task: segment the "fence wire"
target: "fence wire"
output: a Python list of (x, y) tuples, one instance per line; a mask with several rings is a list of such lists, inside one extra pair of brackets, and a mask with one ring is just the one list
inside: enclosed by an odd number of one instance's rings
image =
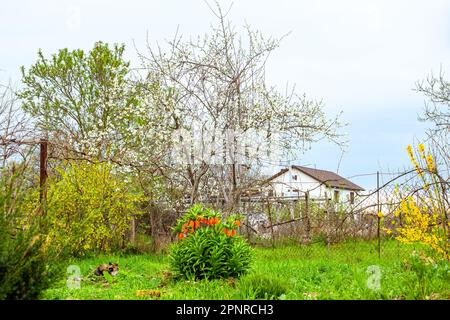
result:
[[(283, 197), (265, 196), (241, 197), (237, 211), (245, 216), (245, 220), (242, 224), (241, 233), (253, 244), (273, 247), (291, 243), (307, 245), (316, 244), (324, 244), (328, 249), (343, 242), (350, 242), (357, 243), (363, 241), (369, 242), (368, 250), (381, 257), (385, 255), (404, 255), (410, 252), (395, 240), (397, 233), (397, 228), (403, 226), (402, 216), (394, 215), (402, 199), (408, 196), (413, 196), (420, 200), (420, 189), (417, 185), (417, 175), (414, 169), (401, 172), (361, 173), (348, 178), (367, 176), (373, 177), (376, 182), (377, 187), (366, 193), (360, 194), (354, 199), (342, 199), (338, 202), (334, 202), (328, 199), (320, 199), (310, 198), (307, 192), (301, 193), (297, 196)], [(135, 239), (137, 232), (149, 233), (153, 237), (157, 235), (161, 238), (166, 238), (166, 243), (170, 243), (174, 239), (170, 229), (179, 215), (183, 213), (183, 208), (161, 209), (156, 208), (155, 212), (150, 214), (150, 221), (145, 221), (132, 219), (130, 238)], [(47, 177), (47, 156), (46, 152), (47, 140), (10, 140), (0, 141), (0, 146), (40, 146), (40, 171), (41, 199), (45, 197), (45, 181)], [(204, 201), (204, 204), (220, 210), (225, 209), (215, 202)]]
[[(403, 226), (402, 216), (394, 215), (402, 199), (411, 194), (417, 193), (414, 169), (403, 172), (374, 174), (379, 186), (373, 190), (359, 196), (350, 203), (350, 200), (335, 202), (325, 199), (313, 199), (304, 194), (297, 197), (266, 197), (242, 198), (238, 210), (245, 215), (245, 220), (241, 229), (242, 234), (254, 245), (270, 246), (274, 247), (289, 244), (295, 244), (308, 245), (321, 244), (330, 249), (345, 242), (347, 244), (352, 243), (357, 244), (365, 241), (368, 252), (379, 257), (405, 257), (411, 253), (412, 247), (402, 245), (394, 239), (398, 236), (396, 229)], [(360, 254), (349, 248), (349, 257)]]

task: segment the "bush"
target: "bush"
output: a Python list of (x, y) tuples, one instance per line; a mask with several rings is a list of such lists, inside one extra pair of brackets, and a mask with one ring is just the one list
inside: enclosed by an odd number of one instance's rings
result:
[(199, 205), (194, 205), (185, 216), (178, 220), (177, 226), (175, 228), (178, 234), (179, 241), (172, 246), (170, 256), (171, 265), (175, 274), (186, 279), (211, 279), (237, 277), (247, 272), (251, 261), (252, 254), (251, 249), (246, 240), (237, 234), (237, 230), (240, 224), (239, 216), (235, 215), (231, 215), (224, 221), (219, 213), (215, 212), (210, 209), (204, 209)]
[[(38, 212), (34, 212), (32, 222), (26, 226), (18, 224), (21, 220), (22, 214), (20, 206), (23, 199), (23, 195), (26, 191), (19, 188), (20, 183), (13, 182), (19, 180), (18, 176), (9, 176), (3, 172), (1, 181), (0, 204), (0, 300), (7, 299), (37, 299), (43, 290), (49, 288), (59, 275), (61, 270), (56, 260), (57, 257), (49, 246), (44, 244), (46, 239), (43, 219)], [(12, 192), (16, 201), (11, 202)], [(14, 186), (10, 189), (4, 187), (5, 185)]]
[[(48, 221), (50, 228), (49, 241), (58, 246), (59, 250), (74, 256), (79, 256), (91, 251), (108, 251), (113, 248), (118, 248), (123, 242), (129, 229), (131, 216), (140, 213), (138, 203), (142, 198), (141, 194), (131, 192), (127, 184), (114, 173), (112, 165), (105, 163), (94, 164), (86, 162), (82, 163), (70, 162), (56, 169), (60, 177), (55, 177), (48, 181), (47, 211)], [(31, 203), (31, 208), (37, 204)], [(36, 194), (33, 201), (36, 201)]]
[(21, 231), (12, 236), (9, 235), (2, 230), (4, 226), (4, 221), (0, 221), (0, 231), (1, 235), (0, 244), (0, 300), (5, 299), (37, 299), (42, 291), (50, 287), (59, 274), (60, 270), (48, 253), (49, 252), (43, 250), (43, 238), (35, 232)]
[[(407, 244), (417, 243), (426, 246), (430, 255), (439, 260), (445, 260), (450, 261), (450, 224), (448, 221), (448, 214), (450, 211), (450, 205), (448, 199), (448, 180), (442, 176), (434, 157), (429, 151), (427, 151), (424, 144), (418, 144), (416, 154), (410, 144), (407, 148), (408, 154), (417, 174), (419, 185), (415, 188), (414, 192), (410, 192), (407, 196), (400, 196), (400, 203), (394, 214), (402, 222), (396, 230), (398, 234), (396, 238), (400, 241)], [(392, 230), (386, 230), (389, 234)]]

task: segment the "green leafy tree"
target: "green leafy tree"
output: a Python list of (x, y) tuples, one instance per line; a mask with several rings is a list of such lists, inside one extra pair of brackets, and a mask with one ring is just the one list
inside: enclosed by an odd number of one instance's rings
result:
[(123, 57), (125, 46), (116, 44), (111, 47), (107, 43), (97, 42), (91, 51), (61, 49), (49, 59), (39, 50), (37, 62), (27, 69), (22, 67), (22, 81), (25, 87), (19, 93), (25, 111), (35, 119), (37, 125), (44, 135), (48, 135), (53, 148), (53, 154), (70, 151), (78, 156), (87, 156), (97, 159), (110, 159), (135, 166), (154, 163), (159, 151), (164, 146), (163, 142), (167, 129), (163, 124), (164, 108), (159, 108), (158, 101), (160, 94), (157, 82), (147, 83), (144, 87), (134, 80), (127, 61)]
[(260, 31), (247, 27), (240, 34), (227, 18), (228, 12), (223, 11), (218, 3), (215, 9), (210, 7), (217, 21), (205, 35), (189, 40), (177, 35), (163, 47), (148, 44), (148, 55), (141, 54), (143, 65), (151, 75), (157, 75), (162, 86), (172, 92), (173, 120), (179, 130), (174, 135), (173, 153), (178, 162), (174, 168), (189, 194), (191, 204), (213, 196), (223, 197), (227, 210), (232, 211), (238, 208), (239, 198), (264, 181), (258, 171), (264, 162), (274, 162), (295, 156), (299, 150), (307, 150), (312, 143), (325, 139), (345, 148), (345, 137), (340, 129), (344, 126), (339, 115), (330, 118), (326, 113), (322, 101), (315, 101), (293, 91), (288, 96), (266, 82), (266, 61), (279, 46), (282, 39), (266, 38)]
[[(109, 162), (115, 165), (114, 170), (121, 175), (121, 179), (134, 182), (144, 192), (148, 202), (157, 202), (166, 196), (159, 185), (160, 177), (167, 174), (164, 170), (167, 146), (166, 140), (172, 136), (168, 133), (172, 129), (167, 124), (170, 113), (166, 112), (170, 105), (164, 103), (166, 94), (162, 92), (158, 81), (151, 79), (151, 74), (146, 75), (145, 85), (138, 81), (138, 74), (130, 70), (129, 62), (124, 59), (124, 45), (109, 45), (98, 41), (90, 51), (62, 49), (49, 57), (39, 50), (37, 61), (28, 68), (22, 67), (22, 76), (23, 88), (19, 93), (23, 108), (32, 118), (44, 136), (48, 136), (49, 146), (49, 153), (52, 159), (59, 159), (86, 160), (94, 162)], [(87, 193), (82, 200), (88, 204), (99, 199), (96, 194)], [(96, 190), (100, 190), (100, 181), (93, 180)], [(92, 220), (94, 229), (106, 217), (102, 220)], [(56, 165), (52, 160), (50, 166)], [(104, 188), (109, 188), (107, 183)]]

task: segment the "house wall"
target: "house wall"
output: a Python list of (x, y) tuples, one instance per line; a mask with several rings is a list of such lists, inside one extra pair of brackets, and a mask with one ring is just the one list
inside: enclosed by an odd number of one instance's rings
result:
[[(327, 198), (334, 201), (334, 191), (339, 189), (339, 202), (348, 202), (349, 204), (351, 190), (331, 188), (327, 187), (308, 175), (297, 169), (291, 168), (292, 169), (277, 177), (271, 182), (274, 192), (274, 196), (284, 197), (289, 196), (302, 196), (308, 191), (311, 199), (317, 199), (324, 200)], [(292, 179), (297, 174), (297, 180)], [(355, 200), (356, 198), (356, 192), (355, 194)], [(299, 190), (298, 192), (294, 190)]]

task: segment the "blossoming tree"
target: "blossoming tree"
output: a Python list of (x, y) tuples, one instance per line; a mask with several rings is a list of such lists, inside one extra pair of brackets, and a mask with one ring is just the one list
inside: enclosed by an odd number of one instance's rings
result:
[[(172, 90), (172, 121), (177, 129), (185, 130), (188, 134), (173, 140), (175, 146), (190, 140), (201, 145), (197, 148), (191, 144), (186, 146), (184, 160), (174, 166), (178, 176), (183, 178), (193, 204), (200, 198), (212, 196), (223, 198), (229, 209), (235, 208), (242, 194), (258, 183), (258, 176), (254, 169), (265, 163), (278, 160), (267, 154), (267, 149), (275, 150), (286, 158), (321, 139), (328, 139), (340, 144), (344, 141), (338, 129), (342, 126), (338, 118), (328, 118), (324, 112), (322, 103), (294, 93), (284, 95), (265, 81), (265, 68), (268, 57), (280, 45), (280, 39), (264, 38), (260, 32), (247, 27), (244, 32), (248, 37), (241, 37), (230, 23), (226, 21), (226, 16), (218, 5), (213, 12), (218, 19), (218, 24), (212, 28), (210, 33), (193, 41), (188, 41), (177, 35), (173, 41), (168, 41), (167, 50), (148, 44), (148, 54), (140, 53), (143, 65), (150, 74), (158, 78), (162, 86)], [(257, 145), (266, 147), (248, 152)]]

